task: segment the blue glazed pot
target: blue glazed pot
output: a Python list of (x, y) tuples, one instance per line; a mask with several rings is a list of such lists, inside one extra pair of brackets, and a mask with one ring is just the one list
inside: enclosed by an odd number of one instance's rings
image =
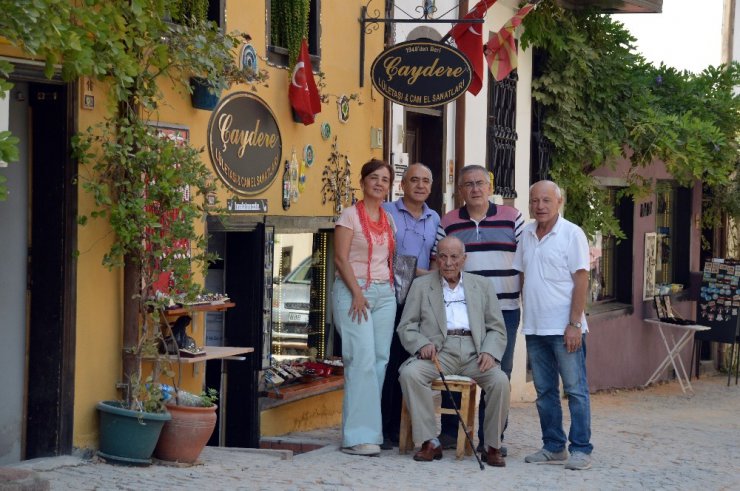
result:
[(151, 457), (160, 435), (164, 423), (172, 418), (169, 413), (150, 413), (130, 410), (122, 407), (121, 403), (116, 401), (101, 401), (96, 406), (100, 415), (99, 440), (99, 448), (98, 455), (112, 463), (127, 465), (151, 465)]
[(191, 98), (191, 103), (194, 108), (206, 110), (213, 110), (218, 103), (220, 96), (220, 91), (213, 88), (207, 79), (200, 77), (190, 77), (190, 85), (192, 89)]

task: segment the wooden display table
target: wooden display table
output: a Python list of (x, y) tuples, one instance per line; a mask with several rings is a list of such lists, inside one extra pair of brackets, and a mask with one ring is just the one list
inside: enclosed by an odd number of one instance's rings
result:
[(198, 304), (163, 310), (166, 317), (178, 317), (182, 315), (187, 315), (196, 312), (206, 312), (223, 311), (235, 306), (236, 304), (232, 302), (228, 302), (220, 304)]
[[(232, 358), (238, 360), (242, 360), (245, 358), (237, 356), (240, 355), (254, 352), (254, 348), (250, 347), (228, 347), (206, 346), (202, 348), (204, 354), (197, 356), (179, 356), (179, 363), (184, 364), (191, 364), (213, 359), (217, 359)], [(164, 359), (173, 362), (178, 362), (178, 355), (161, 355), (159, 359)], [(151, 360), (156, 359), (152, 357), (146, 359)]]

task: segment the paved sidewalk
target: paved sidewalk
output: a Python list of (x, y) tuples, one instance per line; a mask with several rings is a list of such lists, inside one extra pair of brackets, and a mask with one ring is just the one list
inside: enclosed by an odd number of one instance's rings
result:
[(187, 467), (154, 466), (143, 468), (120, 467), (69, 456), (28, 461), (16, 465), (13, 469), (30, 469), (51, 483), (51, 490), (139, 490), (143, 489), (218, 490), (346, 490), (477, 489), (627, 489), (740, 490), (740, 386), (726, 386), (726, 377), (716, 376), (694, 381), (695, 397), (684, 396), (676, 382), (644, 390), (622, 391), (592, 395), (593, 468), (586, 471), (568, 471), (559, 465), (524, 464), (524, 456), (540, 447), (540, 430), (534, 403), (517, 403), (512, 407), (506, 445), (509, 450), (506, 468), (487, 467), (481, 472), (473, 456), (456, 462), (453, 450), (447, 451), (440, 462), (415, 463), (409, 455), (399, 456), (397, 449), (385, 451), (377, 458), (351, 456), (338, 452), (339, 428), (287, 436), (287, 439), (325, 441), (329, 446), (294, 456), (288, 451), (207, 448), (201, 456), (202, 465)]

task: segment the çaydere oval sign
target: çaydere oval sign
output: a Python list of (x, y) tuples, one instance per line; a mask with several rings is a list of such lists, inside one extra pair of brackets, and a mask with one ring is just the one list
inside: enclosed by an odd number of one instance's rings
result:
[(468, 59), (458, 50), (448, 45), (430, 40), (404, 42), (393, 46), (382, 52), (374, 61), (371, 68), (372, 85), (388, 99), (404, 106), (421, 107), (432, 107), (447, 103), (464, 94), (472, 80), (472, 71)]
[(208, 126), (208, 148), (211, 161), (216, 173), (227, 186), (238, 193), (250, 195), (256, 194), (266, 189), (273, 181), (279, 171), (282, 154), (282, 140), (276, 118), (270, 109), (259, 97), (247, 92), (235, 92), (222, 99), (210, 118)]

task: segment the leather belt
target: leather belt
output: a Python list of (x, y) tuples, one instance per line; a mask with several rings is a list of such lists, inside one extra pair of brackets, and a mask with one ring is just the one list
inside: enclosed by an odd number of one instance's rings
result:
[(471, 331), (468, 329), (448, 329), (447, 331), (447, 335), (450, 336), (472, 336)]

